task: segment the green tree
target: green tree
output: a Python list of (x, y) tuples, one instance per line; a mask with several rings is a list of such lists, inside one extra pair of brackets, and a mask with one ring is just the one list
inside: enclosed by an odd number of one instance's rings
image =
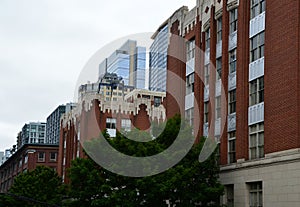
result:
[[(176, 166), (164, 172), (157, 175), (140, 178), (134, 178), (117, 175), (110, 172), (100, 167), (90, 159), (79, 159), (73, 162), (70, 171), (70, 176), (71, 184), (70, 189), (72, 193), (70, 194), (75, 200), (73, 206), (79, 205), (88, 206), (118, 206), (122, 207), (141, 206), (166, 206), (166, 201), (177, 206), (218, 206), (218, 201), (224, 190), (223, 186), (219, 183), (218, 178), (219, 168), (216, 161), (215, 153), (210, 156), (205, 162), (199, 163), (198, 158), (204, 142), (206, 138), (201, 138), (199, 143), (194, 145), (192, 149), (187, 153), (186, 157), (179, 162)], [(178, 116), (173, 117), (163, 126), (155, 126), (157, 130), (164, 131), (155, 139), (148, 142), (136, 142), (127, 138), (123, 135), (118, 133), (116, 138), (110, 139), (105, 132), (105, 136), (112, 146), (119, 151), (131, 156), (141, 157), (153, 155), (163, 151), (171, 145), (178, 136), (179, 130), (183, 131), (181, 141), (184, 142), (193, 138), (191, 127)], [(128, 137), (134, 136), (136, 140), (151, 138), (150, 134), (134, 130), (128, 133)], [(92, 150), (100, 149), (101, 146), (97, 145), (97, 139), (95, 139), (85, 144), (87, 150)]]
[(56, 206), (60, 205), (63, 198), (65, 188), (64, 187), (61, 179), (56, 172), (52, 169), (48, 167), (43, 166), (39, 166), (34, 170), (27, 172), (21, 174), (15, 178), (14, 183), (6, 196), (9, 203), (10, 201), (11, 206), (33, 206), (37, 207), (42, 206)]

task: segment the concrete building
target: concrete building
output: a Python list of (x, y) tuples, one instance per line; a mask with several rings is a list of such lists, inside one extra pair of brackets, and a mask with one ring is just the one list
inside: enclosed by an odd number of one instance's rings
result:
[(61, 122), (62, 122), (62, 127), (60, 140), (58, 172), (63, 178), (64, 182), (69, 182), (67, 174), (67, 169), (71, 166), (71, 161), (77, 157), (83, 157), (85, 156), (82, 150), (81, 143), (97, 137), (105, 128), (112, 139), (116, 135), (117, 131), (129, 131), (134, 127), (143, 130), (150, 130), (150, 121), (163, 122), (166, 118), (166, 112), (163, 104), (165, 97), (165, 92), (155, 92), (142, 89), (135, 89), (119, 99), (114, 100), (114, 99), (107, 100), (101, 93), (93, 92), (87, 92), (82, 96), (83, 98), (76, 109), (67, 114), (63, 115)]
[(166, 91), (166, 87), (167, 65), (167, 56), (169, 40), (169, 28), (168, 21), (165, 21), (152, 36), (153, 42), (150, 48), (149, 72), (149, 90), (154, 91), (161, 91), (165, 92)]
[(185, 80), (187, 84), (175, 84), (167, 79), (167, 90), (176, 93), (180, 102), (177, 106), (172, 97), (167, 94), (166, 102), (167, 116), (171, 117), (176, 113), (184, 110), (187, 117), (198, 131), (198, 136), (206, 136), (210, 139), (215, 139), (219, 147), (221, 171), (220, 178), (226, 189), (226, 193), (221, 202), (230, 206), (300, 206), (300, 129), (299, 125), (300, 115), (299, 101), (300, 81), (299, 73), (300, 63), (300, 1), (262, 0), (217, 0), (197, 0), (197, 6), (191, 10), (183, 7), (176, 11), (170, 18), (170, 30), (173, 36), (180, 36), (184, 40), (179, 40), (171, 37), (169, 48), (169, 56), (167, 62), (167, 69)]
[(146, 58), (146, 48), (144, 47), (137, 46), (137, 42), (133, 40), (128, 40), (118, 49), (114, 52), (99, 65), (99, 74), (108, 73), (114, 73), (118, 76), (123, 78), (125, 85), (131, 86), (142, 89), (145, 88)]
[(21, 136), (22, 138), (21, 147), (25, 144), (44, 144), (46, 140), (46, 123), (40, 122), (30, 122), (29, 124), (25, 124), (23, 128), (22, 129)]
[(5, 194), (9, 190), (13, 183), (16, 176), (23, 172), (34, 170), (37, 166), (42, 165), (47, 166), (56, 170), (57, 170), (58, 146), (59, 145), (52, 145), (30, 144), (25, 144), (18, 150), (4, 163), (0, 167), (0, 192)]
[(61, 116), (65, 113), (67, 113), (75, 107), (76, 107), (76, 105), (72, 103), (68, 103), (65, 105), (61, 105), (56, 108), (47, 118), (46, 131), (46, 139), (45, 143), (48, 144), (59, 144), (60, 130), (60, 120)]

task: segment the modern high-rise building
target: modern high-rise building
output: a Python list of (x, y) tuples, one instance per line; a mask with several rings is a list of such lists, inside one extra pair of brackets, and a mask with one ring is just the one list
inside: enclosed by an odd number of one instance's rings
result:
[(72, 103), (68, 103), (65, 105), (61, 105), (56, 108), (48, 117), (47, 119), (46, 132), (46, 139), (45, 143), (48, 144), (59, 144), (60, 130), (60, 119), (62, 115), (63, 114), (68, 112), (71, 110), (75, 107), (76, 107), (76, 104)]
[(44, 144), (46, 140), (46, 123), (38, 122), (30, 122), (29, 124), (25, 124), (22, 130), (21, 137), (22, 135), (22, 142), (21, 147), (25, 144)]
[(144, 47), (137, 46), (137, 41), (133, 40), (127, 40), (121, 47), (115, 51), (99, 65), (99, 74), (108, 73), (113, 73), (123, 78), (124, 84), (130, 86), (141, 89), (145, 88), (146, 58), (146, 48)]
[(167, 56), (169, 40), (169, 28), (168, 21), (165, 21), (158, 29), (153, 35), (151, 38), (154, 40), (150, 48), (149, 70), (149, 90), (154, 91), (161, 91), (165, 92), (166, 91), (166, 87), (167, 65)]
[(300, 127), (299, 123), (300, 117), (300, 78), (299, 74), (300, 62), (300, 1), (294, 0), (285, 1), (276, 0), (197, 0), (197, 6), (191, 10), (183, 7), (176, 11), (169, 19), (172, 36), (181, 38), (171, 38), (168, 50), (167, 70), (177, 74), (185, 83), (175, 83), (167, 78), (167, 91), (173, 91), (179, 101), (175, 102), (173, 97), (167, 93), (166, 104), (167, 116), (171, 118), (174, 114), (182, 112), (194, 127), (197, 136), (205, 136), (216, 141), (219, 150), (221, 170), (220, 179), (225, 186), (226, 192), (221, 202), (230, 206), (300, 206)]

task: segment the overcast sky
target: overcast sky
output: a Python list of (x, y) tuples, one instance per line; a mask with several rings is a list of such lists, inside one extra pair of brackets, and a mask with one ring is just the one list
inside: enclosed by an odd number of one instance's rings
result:
[(59, 105), (72, 101), (76, 82), (82, 69), (92, 55), (106, 44), (116, 39), (133, 33), (154, 32), (175, 10), (184, 5), (192, 7), (196, 4), (196, 0), (153, 0), (149, 1), (141, 0), (104, 0), (0, 0), (0, 98), (1, 102), (0, 113), (0, 152), (16, 143), (16, 136), (25, 123), (32, 121), (45, 121), (47, 116)]

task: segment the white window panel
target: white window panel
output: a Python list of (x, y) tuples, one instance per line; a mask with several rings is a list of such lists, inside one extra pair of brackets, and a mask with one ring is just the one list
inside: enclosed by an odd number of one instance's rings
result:
[(116, 129), (107, 129), (107, 133), (111, 136), (109, 137), (116, 137)]
[(229, 46), (228, 47), (229, 51), (230, 51), (235, 48), (237, 47), (237, 31), (234, 32), (229, 35)]
[(248, 125), (257, 124), (255, 123), (263, 122), (264, 120), (264, 102), (257, 104), (249, 107), (248, 110)]
[(222, 84), (221, 79), (216, 81), (215, 95), (216, 97), (221, 95), (221, 86)]
[(222, 56), (222, 40), (218, 42), (216, 46), (216, 58), (218, 58)]
[(215, 121), (215, 136), (217, 136), (221, 134), (221, 118), (217, 119)]
[(203, 128), (203, 136), (207, 137), (208, 136), (209, 128), (209, 124), (208, 123), (204, 123)]
[(262, 76), (264, 76), (264, 57), (261, 58), (255, 61), (250, 63), (249, 66), (249, 82)]
[(209, 85), (207, 85), (206, 87), (205, 85), (204, 92), (204, 101), (208, 101), (209, 99)]
[(232, 113), (234, 114), (229, 114), (228, 117), (228, 132), (235, 131), (236, 129), (236, 113)]
[(186, 62), (186, 76), (187, 76), (195, 71), (195, 58), (194, 58), (190, 59), (190, 60)]
[(205, 52), (205, 58), (204, 65), (206, 65), (210, 63), (210, 48), (208, 48)]
[(228, 90), (230, 91), (235, 89), (236, 87), (236, 72), (232, 73), (230, 73), (228, 79)]
[(249, 38), (250, 38), (265, 30), (265, 12), (264, 12), (250, 20), (250, 25)]
[(185, 97), (185, 110), (186, 110), (190, 109), (194, 107), (194, 93), (192, 93), (186, 96)]

